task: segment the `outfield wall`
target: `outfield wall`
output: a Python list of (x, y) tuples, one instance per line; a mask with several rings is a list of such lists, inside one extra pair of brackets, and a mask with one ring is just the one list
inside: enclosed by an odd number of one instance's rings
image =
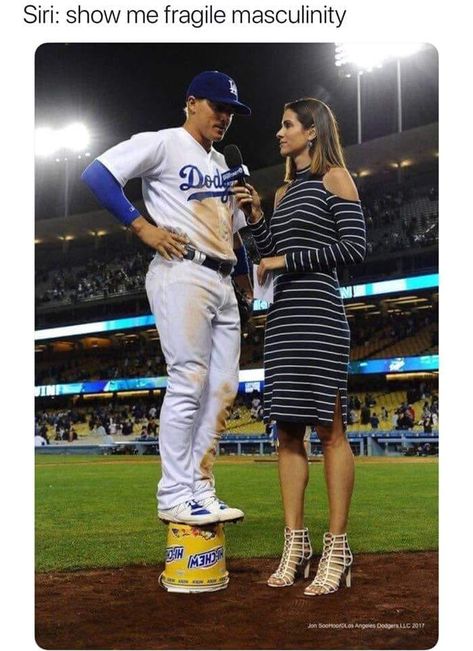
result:
[[(375, 434), (371, 432), (359, 432), (353, 436), (348, 435), (348, 439), (355, 455), (362, 456), (413, 456), (412, 451), (420, 446), (429, 445), (431, 450), (427, 453), (424, 448), (424, 454), (438, 454), (439, 435), (437, 431), (431, 434), (415, 433), (394, 430)], [(34, 449), (37, 454), (58, 455), (97, 455), (118, 454), (143, 455), (148, 454), (159, 455), (159, 439), (149, 440), (134, 439), (93, 445), (89, 444), (68, 444), (52, 442), (48, 445), (39, 446)], [(271, 436), (226, 435), (220, 440), (218, 450), (219, 456), (262, 456), (276, 454), (277, 450), (277, 443)], [(316, 456), (321, 454), (321, 442), (313, 434), (307, 442), (307, 449), (309, 454)]]

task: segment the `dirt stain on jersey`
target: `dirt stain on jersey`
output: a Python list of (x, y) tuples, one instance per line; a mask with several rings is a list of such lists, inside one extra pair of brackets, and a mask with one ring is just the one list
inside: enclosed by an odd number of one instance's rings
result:
[(212, 255), (226, 259), (233, 259), (232, 211), (230, 206), (222, 203), (219, 199), (213, 198), (208, 198), (202, 201), (196, 202), (193, 206), (194, 217), (199, 227), (199, 240), (194, 242), (195, 246), (210, 251)]

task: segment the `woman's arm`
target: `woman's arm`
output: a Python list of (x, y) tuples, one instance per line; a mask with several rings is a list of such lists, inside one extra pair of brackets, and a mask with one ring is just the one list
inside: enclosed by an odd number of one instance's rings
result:
[[(275, 252), (275, 247), (270, 229), (265, 220), (264, 215), (261, 209), (261, 202), (258, 193), (251, 185), (247, 184), (244, 186), (234, 186), (233, 191), (236, 198), (238, 206), (242, 209), (246, 216), (259, 253), (261, 257), (273, 256)], [(278, 192), (276, 193), (275, 202), (275, 207), (277, 204)]]
[[(261, 201), (257, 192), (249, 183), (244, 186), (235, 186), (233, 190), (238, 206), (242, 209), (246, 216), (259, 253), (262, 258), (273, 256), (276, 252), (272, 236), (271, 230), (264, 218), (264, 215), (261, 209)], [(277, 189), (274, 201), (274, 211), (289, 187), (286, 185)]]
[(363, 262), (366, 251), (366, 231), (363, 213), (356, 188), (350, 175), (345, 168), (333, 168), (324, 176), (323, 181), (328, 194), (327, 203), (330, 211), (334, 218), (336, 228), (339, 234), (339, 241), (333, 244), (313, 250), (305, 249), (299, 249), (286, 254), (286, 267), (288, 271), (296, 272), (305, 271), (326, 271), (331, 270), (337, 266), (346, 265)]
[(263, 215), (263, 217), (255, 224), (249, 222), (249, 226), (257, 247), (259, 253), (261, 257), (267, 257), (275, 254), (275, 245), (274, 245), (271, 232)]

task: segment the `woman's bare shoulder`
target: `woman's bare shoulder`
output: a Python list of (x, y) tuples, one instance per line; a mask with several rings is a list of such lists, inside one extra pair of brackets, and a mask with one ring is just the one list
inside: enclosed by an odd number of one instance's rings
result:
[(341, 198), (351, 201), (355, 201), (359, 200), (358, 192), (354, 182), (350, 174), (346, 168), (338, 167), (333, 167), (324, 175), (323, 180), (324, 187), (331, 193)]

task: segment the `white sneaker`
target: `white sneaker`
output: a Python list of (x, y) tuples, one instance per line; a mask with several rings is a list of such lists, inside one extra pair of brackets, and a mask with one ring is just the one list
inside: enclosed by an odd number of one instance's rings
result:
[(172, 522), (193, 525), (202, 525), (215, 523), (219, 522), (219, 514), (214, 512), (206, 508), (200, 503), (194, 500), (190, 500), (179, 504), (169, 509), (158, 509), (158, 518), (166, 522)]
[(217, 496), (213, 496), (201, 501), (200, 503), (204, 508), (217, 516), (220, 522), (226, 522), (242, 520), (244, 517), (244, 512), (236, 508), (230, 507), (222, 501), (217, 498)]

